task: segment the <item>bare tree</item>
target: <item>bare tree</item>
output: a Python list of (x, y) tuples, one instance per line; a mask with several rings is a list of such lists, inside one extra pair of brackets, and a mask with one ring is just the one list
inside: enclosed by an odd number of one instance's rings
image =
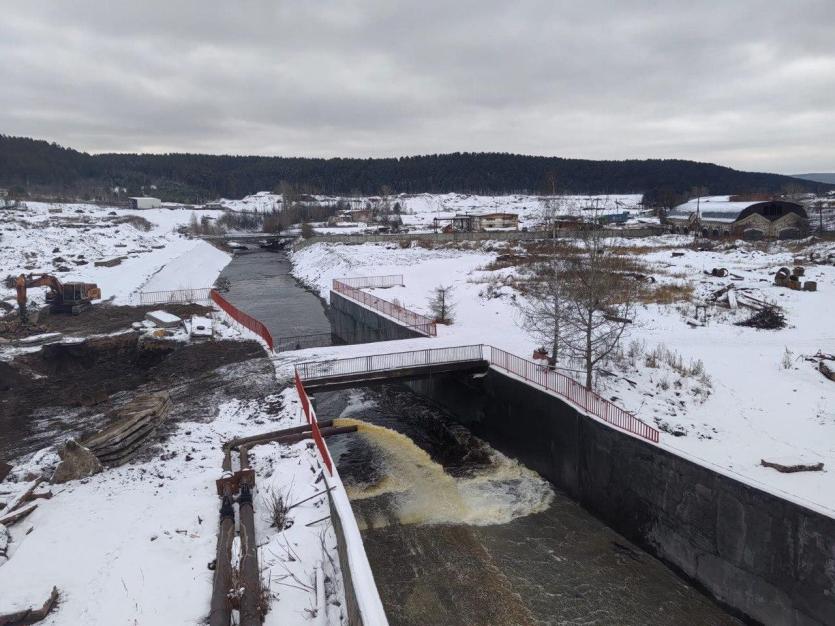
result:
[(567, 260), (565, 291), (564, 342), (571, 354), (583, 364), (586, 375), (585, 386), (592, 389), (594, 371), (616, 347), (631, 322), (637, 291), (636, 280), (625, 274), (626, 262), (624, 257), (604, 253), (602, 235), (599, 230), (588, 229), (583, 232), (583, 249), (581, 253)]
[(565, 313), (563, 261), (553, 258), (538, 266), (525, 299), (520, 303), (519, 308), (522, 315), (522, 327), (546, 349), (550, 348), (549, 365), (556, 365), (560, 353)]
[(452, 323), (455, 305), (452, 297), (453, 287), (440, 285), (435, 288), (433, 297), (429, 301), (430, 310), (436, 322), (447, 324)]

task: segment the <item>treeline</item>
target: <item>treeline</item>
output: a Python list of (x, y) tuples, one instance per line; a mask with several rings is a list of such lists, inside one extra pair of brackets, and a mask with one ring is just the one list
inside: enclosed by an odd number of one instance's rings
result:
[(714, 194), (781, 192), (788, 185), (800, 185), (807, 190), (819, 192), (835, 186), (775, 174), (743, 172), (712, 164), (681, 160), (657, 160), (597, 161), (496, 153), (459, 153), (380, 159), (333, 158), (329, 159), (187, 154), (111, 154), (91, 155), (45, 141), (0, 135), (0, 186), (12, 189), (15, 193), (51, 193), (89, 199), (111, 200), (130, 195), (152, 195), (170, 201), (203, 202), (219, 197), (238, 198), (259, 191), (276, 189), (281, 182), (307, 193), (369, 195), (388, 189), (393, 193), (452, 192), (494, 194), (525, 193), (642, 193), (654, 190), (683, 193), (697, 186), (706, 187)]

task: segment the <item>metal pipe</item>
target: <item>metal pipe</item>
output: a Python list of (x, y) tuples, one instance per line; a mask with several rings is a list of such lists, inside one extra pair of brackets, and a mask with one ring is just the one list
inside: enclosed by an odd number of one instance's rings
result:
[[(233, 504), (233, 495), (227, 481), (221, 501), (220, 516), (220, 525), (217, 545), (213, 586), (209, 619), (210, 626), (229, 626), (231, 619), (231, 613), (232, 609), (228, 594), (231, 587), (231, 551), (235, 533), (235, 516)], [(224, 462), (224, 479), (231, 478), (231, 460), (227, 452)]]
[[(240, 543), (241, 547), (240, 564), (241, 579), (244, 590), (240, 605), (240, 626), (261, 626), (260, 603), (260, 575), (258, 565), (253, 503), (253, 496), (254, 484), (243, 483), (241, 487), (241, 491), (238, 499), (240, 520)], [(240, 453), (241, 470), (249, 468), (248, 449), (241, 446)]]

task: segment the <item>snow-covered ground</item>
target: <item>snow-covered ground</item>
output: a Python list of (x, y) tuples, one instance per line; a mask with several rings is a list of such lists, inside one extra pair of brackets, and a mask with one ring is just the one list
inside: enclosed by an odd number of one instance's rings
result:
[[(51, 273), (63, 281), (79, 281), (97, 283), (101, 289), (103, 299), (119, 304), (136, 304), (139, 291), (168, 290), (189, 287), (197, 288), (210, 286), (231, 257), (201, 240), (188, 238), (176, 232), (178, 227), (187, 225), (193, 213), (199, 216), (213, 213), (183, 209), (161, 209), (133, 211), (81, 204), (54, 204), (29, 202), (14, 211), (0, 211), (0, 277), (25, 273)], [(29, 296), (34, 302), (43, 302), (46, 289), (31, 289)], [(95, 261), (108, 261), (121, 256), (121, 263), (113, 267), (95, 266)], [(11, 298), (15, 293), (0, 283), (0, 299)], [(147, 221), (124, 221), (135, 216)]]
[[(730, 282), (784, 308), (789, 326), (782, 330), (761, 330), (733, 325), (751, 313), (725, 311), (713, 306), (707, 326), (693, 328), (685, 321), (695, 315), (693, 304), (643, 304), (623, 347), (625, 353), (608, 366), (615, 376), (598, 378), (598, 391), (662, 429), (662, 446), (835, 517), (835, 384), (816, 371), (813, 363), (802, 359), (819, 351), (835, 354), (835, 335), (828, 320), (835, 305), (835, 266), (808, 265), (805, 279), (818, 281), (818, 292), (793, 291), (773, 285), (773, 274), (780, 266), (794, 266), (792, 244), (740, 245), (727, 250), (699, 252), (688, 247), (689, 239), (671, 236), (611, 243), (633, 247), (635, 256), (646, 264), (661, 285), (692, 287), (697, 302)], [(456, 307), (454, 325), (438, 327), (437, 345), (490, 344), (529, 358), (537, 342), (523, 330), (517, 303), (524, 297), (512, 286), (519, 277), (515, 267), (487, 271), (486, 265), (508, 250), (505, 244), (486, 244), (466, 249), (447, 247), (432, 250), (380, 244), (348, 245), (316, 244), (293, 254), (295, 275), (327, 299), (333, 278), (370, 275), (404, 274), (406, 286), (374, 291), (378, 295), (426, 314), (434, 287), (452, 284)], [(762, 459), (788, 464), (824, 462), (824, 471), (784, 474), (760, 465)], [(724, 267), (743, 279), (734, 281), (704, 275), (714, 267)], [(813, 248), (825, 254), (835, 251), (835, 244), (817, 244)], [(790, 365), (784, 367), (788, 348)]]
[[(23, 521), (11, 527), (8, 560), (0, 563), (0, 614), (42, 604), (54, 585), (60, 590), (60, 606), (42, 624), (94, 624), (191, 625), (200, 623), (208, 613), (213, 573), (207, 566), (215, 557), (219, 500), (215, 488), (223, 457), (220, 444), (233, 438), (296, 425), (303, 419), (294, 389), (281, 394), (286, 405), (278, 416), (267, 413), (262, 402), (224, 401), (213, 421), (179, 423), (157, 459), (110, 469), (86, 479), (52, 487), (54, 495), (50, 500), (38, 500), (38, 508)], [(251, 456), (257, 482), (255, 504), (259, 559), (271, 607), (264, 624), (279, 625), (304, 623), (345, 624), (343, 592), (334, 532), (329, 520), (317, 522), (328, 515), (327, 499), (322, 494), (325, 484), (316, 480), (323, 467), (317, 451), (304, 442), (287, 446), (275, 444), (253, 447)], [(289, 511), (286, 532), (270, 527), (267, 503), (273, 493), (283, 495), (289, 505), (313, 497)], [(322, 569), (328, 582), (327, 617), (316, 622), (308, 611), (316, 612), (315, 569)], [(52, 454), (40, 454), (14, 471), (17, 476), (44, 468)]]
[[(535, 228), (541, 221), (546, 204), (552, 204), (559, 215), (568, 216), (619, 214), (625, 212), (630, 213), (630, 223), (657, 223), (657, 219), (646, 216), (640, 205), (642, 194), (629, 194), (586, 196), (550, 196), (517, 194), (491, 196), (455, 193), (437, 194), (422, 193), (418, 194), (401, 194), (389, 196), (385, 199), (393, 210), (399, 204), (399, 212), (404, 226), (420, 231), (432, 229), (433, 218), (449, 218), (460, 213), (482, 214), (486, 213), (507, 212), (519, 214), (519, 228)], [(281, 195), (264, 191), (236, 200), (223, 199), (218, 203), (229, 210), (267, 212), (281, 210), (283, 203)], [(317, 195), (311, 200), (328, 206), (341, 202), (353, 209), (374, 207), (384, 200), (378, 196), (349, 197)], [(343, 234), (348, 234), (350, 230), (327, 228), (316, 228), (316, 232)]]

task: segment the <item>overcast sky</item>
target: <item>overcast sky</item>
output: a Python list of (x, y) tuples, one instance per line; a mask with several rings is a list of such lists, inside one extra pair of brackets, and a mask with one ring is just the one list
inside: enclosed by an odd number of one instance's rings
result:
[(314, 156), (391, 156), (457, 151), (501, 151), (598, 159), (673, 157), (716, 162), (742, 169), (792, 173), (835, 170), (835, 0), (599, 0), (397, 2), (393, 0), (347, 2), (259, 0), (26, 1), (0, 0), (0, 133), (48, 139), (86, 151), (198, 152)]

